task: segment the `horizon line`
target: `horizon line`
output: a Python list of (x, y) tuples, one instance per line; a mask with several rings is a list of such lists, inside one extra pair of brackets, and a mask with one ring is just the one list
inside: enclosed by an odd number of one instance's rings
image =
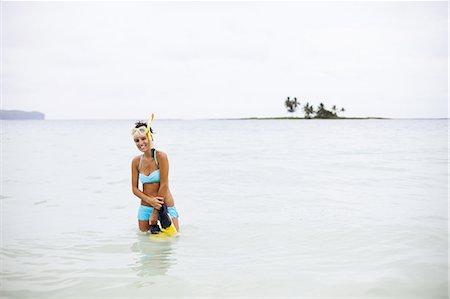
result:
[[(158, 121), (178, 121), (201, 120), (258, 120), (264, 119), (266, 120), (275, 119), (292, 118), (287, 116), (257, 117), (253, 116), (251, 117), (229, 117), (207, 118), (158, 118)], [(427, 120), (436, 119), (434, 120), (443, 119), (450, 119), (449, 117), (390, 117), (368, 116), (364, 117), (356, 116), (348, 116), (341, 119), (353, 119), (357, 118), (366, 119), (364, 118), (370, 119), (377, 120), (378, 117), (379, 120), (412, 119), (420, 119)], [(88, 120), (97, 121), (136, 121), (136, 118), (46, 118), (45, 120), (66, 121), (64, 120), (73, 121), (84, 121)], [(0, 119), (3, 120), (22, 120), (20, 119)], [(43, 120), (41, 119), (25, 119), (28, 120)], [(320, 119), (310, 118), (313, 120), (322, 120)], [(300, 119), (304, 119), (304, 117), (298, 117)]]

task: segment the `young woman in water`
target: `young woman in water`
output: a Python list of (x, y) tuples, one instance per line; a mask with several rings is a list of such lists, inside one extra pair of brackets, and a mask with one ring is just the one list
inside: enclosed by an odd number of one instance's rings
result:
[[(169, 167), (167, 155), (163, 152), (153, 148), (153, 131), (150, 126), (150, 122), (153, 118), (153, 114), (148, 123), (137, 121), (132, 131), (132, 135), (136, 146), (143, 154), (136, 157), (132, 160), (132, 192), (141, 200), (138, 215), (138, 223), (139, 229), (143, 232), (149, 231), (153, 234), (159, 233), (160, 229), (158, 225), (158, 210), (165, 209), (167, 205), (167, 211), (177, 231), (179, 232), (178, 213), (174, 205), (174, 200), (169, 189), (168, 173)], [(140, 180), (143, 186), (142, 191), (138, 188), (138, 180)]]

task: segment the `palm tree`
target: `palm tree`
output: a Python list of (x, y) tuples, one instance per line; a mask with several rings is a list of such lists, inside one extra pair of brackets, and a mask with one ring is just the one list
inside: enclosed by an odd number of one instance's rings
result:
[(296, 117), (295, 112), (297, 109), (299, 105), (300, 107), (300, 103), (298, 102), (296, 97), (294, 97), (294, 101), (293, 105), (295, 108), (294, 113), (294, 117), (295, 115)]
[(326, 119), (331, 118), (335, 118), (337, 117), (336, 114), (335, 114), (330, 111), (326, 109), (323, 103), (320, 103), (320, 104), (316, 113), (315, 119), (316, 118)]
[(294, 100), (291, 100), (288, 96), (287, 99), (285, 101), (285, 107), (286, 107), (288, 112), (290, 113), (294, 113), (297, 109), (300, 104), (295, 97)]
[(303, 110), (305, 114), (305, 118), (309, 119), (311, 118), (311, 114), (315, 113), (314, 112), (314, 107), (307, 102), (304, 106), (303, 109)]
[(322, 115), (324, 111), (326, 111), (325, 107), (323, 103), (320, 103), (317, 109), (317, 115)]
[(337, 109), (336, 105), (333, 105), (331, 109), (336, 116), (338, 115), (336, 113)]

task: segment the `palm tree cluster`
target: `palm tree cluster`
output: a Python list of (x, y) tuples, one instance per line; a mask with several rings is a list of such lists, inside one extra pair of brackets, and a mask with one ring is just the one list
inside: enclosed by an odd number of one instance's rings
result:
[[(337, 112), (345, 112), (345, 109), (343, 108), (338, 109), (336, 105), (332, 105), (331, 111), (326, 109), (324, 104), (320, 103), (316, 109), (312, 104), (311, 106), (308, 101), (303, 107), (303, 111), (305, 118), (309, 119), (314, 118), (338, 118)], [(286, 108), (289, 113), (294, 113), (297, 109), (297, 108), (301, 106), (300, 102), (298, 102), (296, 97), (292, 98), (288, 97), (287, 98), (284, 103)]]

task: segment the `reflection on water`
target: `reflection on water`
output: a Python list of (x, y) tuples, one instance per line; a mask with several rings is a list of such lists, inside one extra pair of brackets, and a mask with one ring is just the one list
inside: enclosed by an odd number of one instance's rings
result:
[(148, 234), (137, 233), (137, 242), (133, 243), (131, 247), (132, 251), (139, 254), (139, 258), (132, 268), (137, 272), (138, 276), (142, 277), (146, 276), (165, 275), (170, 268), (175, 262), (173, 259), (174, 253), (173, 246), (177, 239), (178, 238), (156, 238)]

